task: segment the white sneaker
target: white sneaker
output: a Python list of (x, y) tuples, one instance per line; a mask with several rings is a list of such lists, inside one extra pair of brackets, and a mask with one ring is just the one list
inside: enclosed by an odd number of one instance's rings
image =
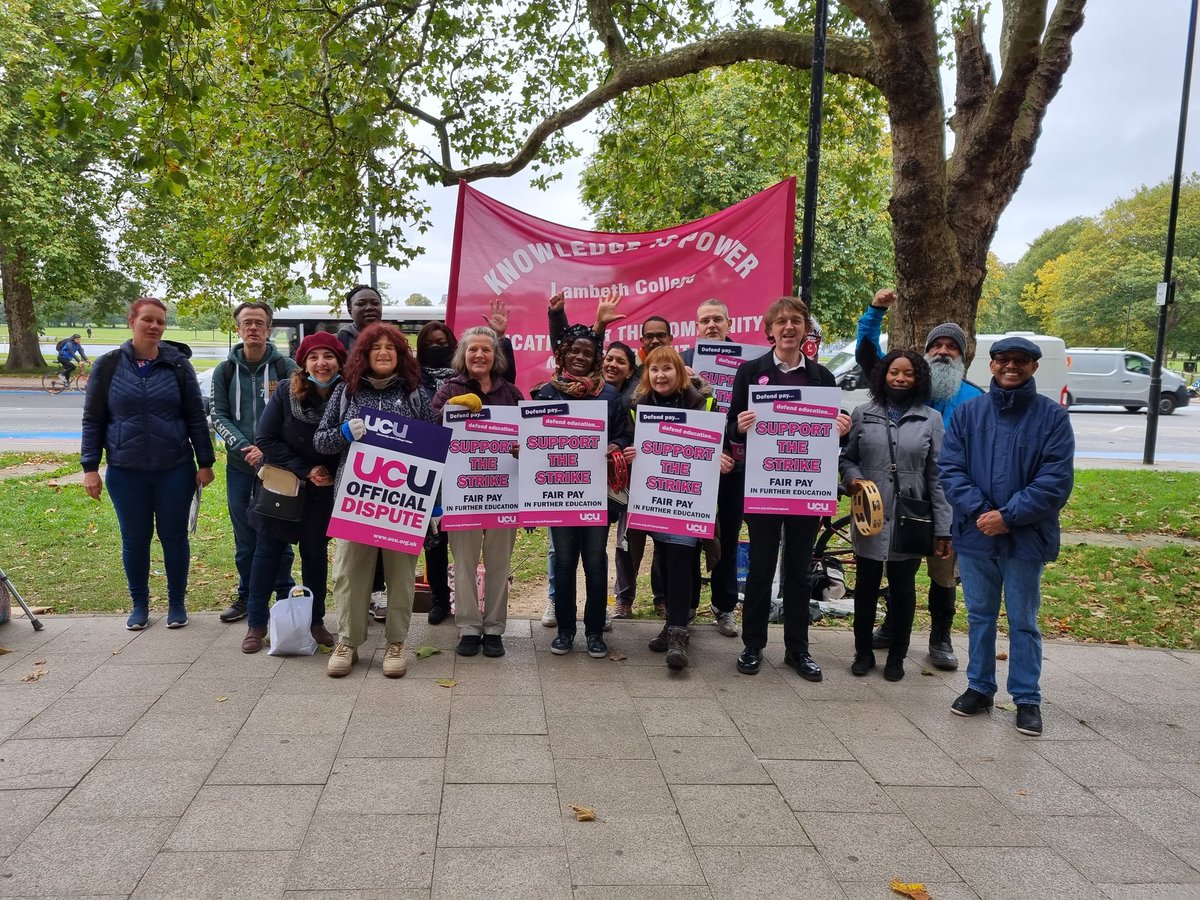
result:
[(612, 616), (610, 610), (606, 609), (605, 619), (605, 623), (603, 629), (604, 632), (611, 632), (613, 627), (612, 622)]
[(386, 620), (388, 601), (388, 596), (386, 590), (372, 592), (370, 602), (371, 612), (375, 621), (382, 622)]
[(541, 618), (541, 623), (544, 627), (551, 628), (557, 627), (557, 621), (555, 609), (555, 605), (553, 599), (549, 599), (544, 612)]

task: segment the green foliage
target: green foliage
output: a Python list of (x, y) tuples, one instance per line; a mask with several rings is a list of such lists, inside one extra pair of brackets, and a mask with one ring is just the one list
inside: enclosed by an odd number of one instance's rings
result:
[(410, 307), (429, 307), (433, 305), (431, 300), (423, 294), (416, 292), (410, 294), (403, 304)]
[[(1059, 226), (1069, 238), (1056, 255), (1046, 257), (1021, 292), (1022, 305), (1051, 333), (1061, 336), (1069, 345), (1124, 346), (1153, 354), (1158, 314), (1154, 291), (1162, 276), (1171, 188), (1169, 181), (1150, 188), (1141, 188), (1130, 197), (1120, 199), (1093, 220)], [(1169, 311), (1167, 348), (1194, 355), (1200, 348), (1200, 177), (1193, 173), (1181, 186), (1173, 275), (1177, 282), (1175, 303)]]
[[(683, 78), (622, 96), (602, 116), (602, 131), (597, 149), (582, 177), (582, 196), (603, 231), (649, 231), (710, 215), (795, 173), (803, 183), (807, 146), (797, 123), (808, 121), (809, 73), (758, 64), (743, 64)], [(881, 99), (870, 87), (848, 79), (830, 78), (827, 85), (814, 263), (814, 309), (829, 337), (848, 337), (867, 297), (894, 279), (887, 201), (890, 190), (890, 157)], [(801, 234), (797, 228), (797, 266)]]

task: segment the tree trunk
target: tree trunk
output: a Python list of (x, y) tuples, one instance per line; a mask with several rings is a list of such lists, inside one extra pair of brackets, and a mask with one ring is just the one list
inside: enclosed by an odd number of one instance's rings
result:
[(26, 254), (22, 247), (0, 244), (0, 280), (3, 290), (3, 303), (9, 330), (9, 351), (7, 361), (3, 368), (8, 371), (44, 368), (46, 364), (40, 350), (37, 324), (31, 289), (25, 268)]

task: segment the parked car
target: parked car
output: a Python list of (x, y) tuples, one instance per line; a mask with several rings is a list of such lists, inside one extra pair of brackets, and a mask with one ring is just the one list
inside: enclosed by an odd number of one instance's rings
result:
[[(1038, 393), (1067, 406), (1067, 389), (1066, 348), (1063, 339), (1052, 336), (1013, 331), (1002, 334), (977, 334), (975, 355), (965, 377), (986, 391), (991, 381), (989, 350), (993, 343), (1005, 337), (1020, 336), (1031, 340), (1041, 348), (1043, 353), (1035, 378)], [(867, 382), (855, 360), (856, 341), (851, 341), (825, 364), (843, 391), (843, 408), (850, 410), (868, 400)], [(883, 349), (887, 351), (887, 335), (882, 335), (881, 342)]]
[[(1074, 404), (1123, 406), (1128, 411), (1135, 412), (1148, 406), (1153, 360), (1144, 354), (1119, 348), (1075, 347), (1067, 350), (1068, 404)], [(1189, 404), (1187, 388), (1180, 376), (1164, 368), (1161, 374), (1161, 390), (1157, 399), (1159, 414), (1170, 415), (1177, 407)]]

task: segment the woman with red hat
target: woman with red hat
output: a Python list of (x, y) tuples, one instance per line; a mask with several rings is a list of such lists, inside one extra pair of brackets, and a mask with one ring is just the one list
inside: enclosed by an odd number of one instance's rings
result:
[(280, 383), (264, 411), (256, 433), (256, 444), (263, 453), (263, 463), (287, 469), (303, 482), (304, 510), (298, 521), (287, 521), (257, 512), (254, 503), (262, 484), (257, 482), (248, 515), (258, 534), (247, 596), (248, 630), (241, 646), (246, 654), (260, 651), (267, 630), (268, 606), (285, 546), (298, 543), (303, 583), (313, 594), (312, 634), (319, 644), (331, 646), (336, 642), (323, 623), (328, 575), (327, 529), (334, 505), (334, 480), (340, 456), (320, 454), (314, 447), (313, 437), (346, 361), (346, 350), (333, 334), (319, 331), (304, 338), (294, 356), (299, 366), (290, 379)]

